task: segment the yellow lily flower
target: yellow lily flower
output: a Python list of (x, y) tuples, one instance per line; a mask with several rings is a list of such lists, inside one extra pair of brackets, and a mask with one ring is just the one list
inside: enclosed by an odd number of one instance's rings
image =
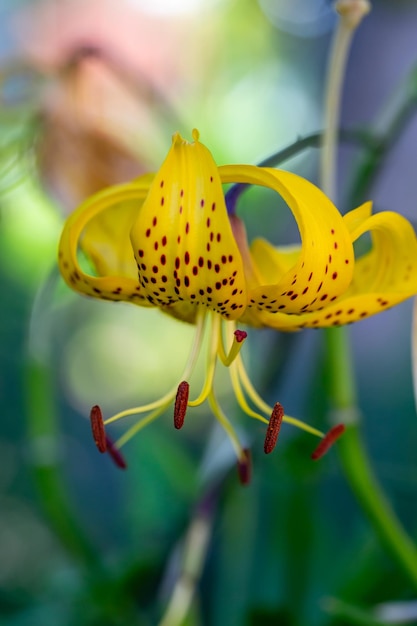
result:
[[(279, 402), (272, 408), (259, 396), (250, 381), (239, 352), (247, 333), (236, 328), (237, 322), (251, 326), (291, 331), (306, 327), (323, 327), (354, 322), (392, 306), (417, 293), (417, 240), (411, 225), (404, 217), (390, 211), (371, 215), (371, 203), (367, 203), (343, 217), (329, 199), (313, 184), (293, 173), (247, 165), (217, 166), (208, 150), (199, 140), (199, 133), (194, 129), (191, 144), (175, 134), (168, 156), (158, 172), (103, 191), (86, 200), (66, 221), (59, 246), (59, 268), (67, 284), (79, 293), (103, 299), (129, 301), (140, 306), (157, 307), (176, 318), (196, 325), (195, 339), (179, 385), (154, 402), (121, 412), (101, 423), (101, 412), (94, 406), (93, 431), (100, 451), (109, 450), (113, 456), (133, 435), (175, 403), (175, 427), (181, 427), (187, 406), (196, 406), (208, 400), (212, 410), (229, 435), (237, 454), (241, 478), (246, 481), (248, 469), (248, 453), (242, 447), (231, 424), (221, 409), (213, 389), (214, 372), (218, 359), (228, 368), (237, 400), (244, 413), (268, 425), (264, 451), (272, 452), (282, 421), (292, 423), (319, 437), (325, 436), (320, 431), (283, 413)], [(300, 231), (301, 246), (276, 248), (263, 239), (256, 239), (248, 246), (243, 222), (234, 214), (228, 214), (222, 186), (226, 183), (243, 183), (269, 187), (282, 196), (293, 213)], [(198, 357), (207, 320), (211, 325), (206, 380), (199, 395), (190, 401), (188, 382)], [(127, 416), (146, 414), (113, 445), (104, 433), (104, 426)], [(355, 258), (353, 243), (366, 231), (371, 231), (372, 248), (359, 259)], [(93, 263), (96, 275), (86, 274), (77, 260), (80, 246)], [(338, 427), (327, 435), (319, 446), (320, 455), (343, 429)]]

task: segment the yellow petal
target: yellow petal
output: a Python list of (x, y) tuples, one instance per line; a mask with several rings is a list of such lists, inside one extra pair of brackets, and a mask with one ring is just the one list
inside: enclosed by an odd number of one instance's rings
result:
[(371, 230), (372, 242), (372, 250), (355, 262), (353, 280), (346, 292), (334, 302), (319, 311), (297, 315), (288, 315), (263, 311), (258, 317), (258, 322), (268, 326), (285, 330), (293, 330), (304, 327), (320, 327), (342, 325), (360, 320), (399, 303), (417, 293), (417, 239), (411, 224), (402, 216), (393, 212), (384, 212), (369, 216), (370, 203), (345, 216), (354, 241), (366, 232)]
[[(116, 186), (98, 193), (87, 200), (72, 213), (65, 223), (59, 245), (58, 261), (61, 274), (69, 286), (80, 293), (99, 298), (115, 300), (127, 300), (145, 306), (151, 305), (143, 296), (141, 288), (133, 268), (135, 265), (133, 253), (127, 236), (135, 213), (139, 209), (147, 193), (149, 186), (149, 177), (146, 176), (128, 184)], [(90, 255), (100, 276), (89, 275), (81, 269), (78, 259), (78, 249), (82, 241), (84, 231), (86, 236), (83, 246), (87, 255)], [(136, 211), (132, 210), (136, 203)], [(126, 214), (123, 207), (127, 207)]]
[(139, 271), (139, 278), (142, 292), (150, 302), (164, 308), (176, 316), (190, 319), (192, 307), (196, 304), (206, 306), (228, 319), (235, 319), (241, 316), (246, 306), (247, 299), (243, 265), (227, 214), (222, 187), (216, 164), (207, 148), (198, 141), (198, 132), (193, 131), (194, 143), (185, 142), (178, 134), (174, 135), (171, 149), (165, 161), (155, 177), (147, 197), (131, 231), (131, 239)]
[[(301, 237), (301, 249), (299, 254), (292, 257), (294, 264), (289, 267), (288, 258), (282, 257), (282, 252), (264, 244), (256, 243), (252, 250), (252, 260), (259, 273), (264, 275), (267, 282), (250, 291), (248, 307), (256, 310), (259, 314), (263, 311), (276, 311), (287, 314), (300, 314), (321, 309), (344, 293), (352, 280), (353, 268), (353, 247), (349, 232), (339, 212), (329, 199), (315, 185), (300, 177), (287, 172), (249, 166), (224, 166), (219, 168), (220, 175), (223, 182), (239, 182), (255, 184), (270, 187), (279, 193), (288, 204), (297, 222)], [(272, 267), (265, 273), (265, 257), (267, 253)], [(255, 312), (250, 311), (252, 319)]]

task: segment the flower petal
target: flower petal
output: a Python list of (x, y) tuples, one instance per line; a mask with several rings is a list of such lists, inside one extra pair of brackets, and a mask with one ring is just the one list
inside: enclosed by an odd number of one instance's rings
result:
[[(353, 271), (353, 248), (349, 232), (338, 210), (319, 188), (306, 180), (289, 172), (250, 166), (224, 166), (219, 168), (221, 179), (224, 183), (233, 181), (267, 186), (276, 191), (284, 198), (293, 213), (299, 227), (302, 243), (300, 253), (291, 257), (294, 262), (289, 268), (289, 257), (285, 257), (282, 252), (265, 243), (256, 242), (251, 251), (252, 262), (259, 272), (268, 282), (259, 286), (249, 292), (250, 306), (258, 312), (273, 310), (289, 314), (300, 314), (322, 309), (327, 303), (335, 300), (346, 291), (352, 279)], [(268, 256), (272, 267), (266, 272), (265, 256)]]
[(417, 239), (411, 224), (402, 216), (393, 212), (384, 212), (369, 216), (370, 203), (344, 216), (354, 241), (367, 231), (371, 231), (372, 239), (372, 250), (356, 261), (352, 283), (342, 296), (322, 310), (298, 315), (288, 315), (264, 311), (258, 315), (258, 322), (264, 325), (285, 330), (293, 330), (304, 327), (320, 327), (341, 325), (360, 320), (399, 303), (417, 293)]
[(193, 131), (194, 143), (185, 142), (178, 134), (174, 135), (171, 149), (164, 163), (156, 175), (147, 197), (131, 231), (131, 240), (139, 270), (139, 278), (142, 292), (150, 302), (163, 308), (168, 306), (168, 312), (189, 321), (193, 304), (205, 305), (230, 320), (241, 316), (246, 306), (247, 298), (242, 260), (232, 232), (226, 209), (223, 192), (216, 165), (208, 149), (198, 141), (198, 132)]
[[(136, 266), (128, 235), (133, 220), (149, 189), (149, 175), (127, 184), (116, 186), (100, 192), (88, 199), (71, 214), (65, 223), (59, 246), (58, 262), (62, 276), (69, 286), (79, 292), (94, 297), (115, 300), (127, 300), (145, 306), (151, 305), (144, 297), (134, 270)], [(77, 255), (80, 244), (91, 258), (99, 275), (93, 276), (86, 273), (81, 269)]]

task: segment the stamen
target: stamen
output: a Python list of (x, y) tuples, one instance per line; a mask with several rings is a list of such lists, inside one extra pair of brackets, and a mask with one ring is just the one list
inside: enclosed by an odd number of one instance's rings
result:
[[(226, 352), (224, 346), (222, 333), (220, 328), (219, 332), (218, 353), (223, 363), (227, 368), (235, 360), (239, 353), (242, 347), (243, 343), (247, 336), (246, 331), (241, 330), (237, 329), (233, 331), (233, 335), (232, 344), (228, 354), (226, 356)], [(228, 327), (233, 328), (234, 324), (228, 323)], [(231, 333), (230, 331), (229, 336), (230, 338)]]
[[(192, 347), (188, 359), (181, 377), (183, 379), (189, 379), (195, 367), (199, 354), (204, 334), (206, 315), (204, 311), (202, 311), (197, 314), (196, 325), (196, 331)], [(121, 411), (104, 421), (105, 425), (115, 422), (122, 418), (158, 409), (162, 407), (162, 409), (174, 399), (177, 391), (177, 386), (169, 391), (162, 397), (158, 400), (141, 406)]]
[[(270, 414), (273, 410), (259, 395), (254, 388), (244, 367), (241, 357), (239, 355), (236, 361), (237, 370), (244, 390), (255, 405), (262, 411)], [(309, 433), (319, 437), (324, 437), (324, 433), (321, 431), (305, 423), (298, 419), (285, 414), (283, 417), (283, 422), (291, 424)]]
[(243, 485), (249, 484), (251, 479), (251, 469), (252, 467), (250, 449), (242, 449), (242, 456), (238, 459), (237, 466), (240, 483)]
[(246, 339), (247, 335), (246, 331), (243, 331), (238, 329), (234, 331), (234, 335), (236, 339), (237, 342), (240, 343), (245, 339)]
[(189, 390), (189, 385), (187, 381), (182, 381), (179, 385), (175, 401), (174, 414), (174, 425), (176, 429), (181, 429), (184, 423), (184, 421), (188, 404)]
[(238, 459), (243, 459), (244, 454), (243, 449), (232, 425), (220, 407), (216, 399), (212, 390), (209, 395), (208, 398), (209, 403), (214, 415), (220, 423), (228, 435), (235, 451), (236, 455)]
[(127, 465), (124, 458), (119, 450), (108, 436), (106, 436), (106, 441), (107, 451), (114, 462), (120, 469), (126, 469)]
[(98, 450), (102, 453), (106, 452), (107, 446), (105, 428), (103, 420), (102, 412), (99, 406), (95, 404), (92, 408), (90, 412), (90, 419), (93, 437)]
[(206, 369), (206, 374), (203, 388), (197, 398), (188, 402), (188, 406), (199, 406), (207, 399), (212, 389), (217, 359), (219, 338), (221, 327), (221, 319), (219, 315), (214, 312), (211, 316), (211, 327), (209, 343), (208, 357)]
[(338, 424), (329, 430), (313, 452), (311, 456), (312, 460), (316, 460), (320, 459), (343, 433), (345, 430), (345, 424)]
[(264, 446), (264, 450), (265, 454), (271, 453), (274, 449), (276, 445), (281, 426), (283, 419), (284, 414), (284, 410), (281, 404), (278, 401), (274, 406), (269, 422), (265, 439)]

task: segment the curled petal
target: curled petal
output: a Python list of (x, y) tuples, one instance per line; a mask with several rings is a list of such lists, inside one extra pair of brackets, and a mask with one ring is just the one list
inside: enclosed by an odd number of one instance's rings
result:
[[(58, 260), (61, 273), (64, 279), (70, 287), (83, 294), (110, 300), (126, 300), (146, 306), (151, 305), (144, 297), (136, 275), (134, 258), (129, 243), (128, 235), (134, 213), (143, 201), (149, 186), (149, 175), (131, 183), (113, 187), (98, 193), (87, 200), (70, 215), (64, 226), (59, 245)], [(81, 268), (78, 258), (78, 249), (80, 245), (91, 258), (99, 275), (95, 276), (86, 273)]]
[(249, 307), (257, 311), (254, 317), (265, 311), (279, 311), (290, 315), (316, 311), (322, 308), (324, 303), (334, 300), (344, 293), (352, 281), (354, 256), (351, 237), (340, 213), (328, 198), (314, 185), (302, 178), (288, 172), (249, 166), (226, 166), (218, 168), (224, 183), (232, 180), (270, 187), (279, 193), (288, 204), (297, 222), (301, 237), (301, 247), (298, 253), (293, 248), (288, 251), (277, 250), (265, 241), (256, 241), (251, 249), (252, 262), (261, 278), (261, 284), (249, 291)]

